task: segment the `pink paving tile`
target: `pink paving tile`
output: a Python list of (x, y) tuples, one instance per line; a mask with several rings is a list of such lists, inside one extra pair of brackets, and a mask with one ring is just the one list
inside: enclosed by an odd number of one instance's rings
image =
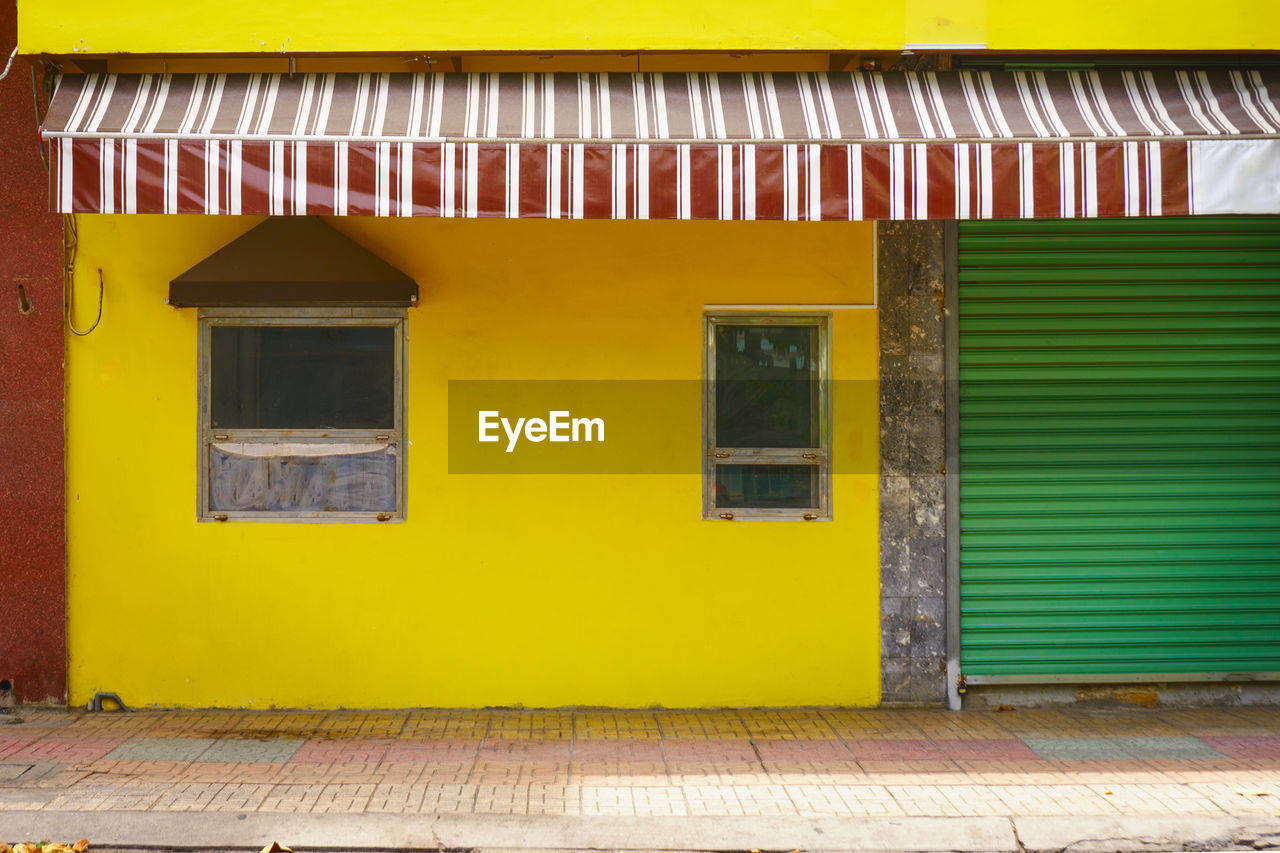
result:
[(478, 759), (482, 761), (568, 761), (572, 747), (568, 740), (511, 740), (499, 741), (487, 740), (478, 749)]
[(68, 762), (75, 761), (95, 761), (102, 758), (128, 739), (125, 735), (109, 737), (84, 737), (68, 738), (52, 736), (22, 747), (12, 753), (8, 758), (18, 760), (32, 760)]
[(1256, 759), (1280, 757), (1280, 736), (1204, 736), (1199, 739), (1217, 751), (1231, 758)]
[(761, 759), (768, 761), (822, 761), (846, 759), (850, 758), (850, 752), (843, 742), (838, 740), (761, 740), (756, 743)]
[(947, 756), (928, 740), (864, 740), (860, 739), (847, 742), (856, 759), (875, 761), (914, 761), (930, 759), (944, 760)]
[(968, 739), (964, 740), (936, 739), (932, 742), (949, 758), (971, 761), (997, 761), (1042, 760), (1019, 739)]
[(297, 763), (334, 763), (338, 764), (361, 763), (375, 764), (381, 762), (387, 754), (390, 745), (390, 741), (362, 740), (311, 740), (302, 745), (289, 761)]
[(397, 740), (390, 744), (383, 759), (390, 762), (447, 760), (454, 761), (472, 761), (477, 757), (480, 741), (448, 739), (450, 740)]
[(715, 739), (665, 738), (662, 742), (662, 749), (668, 761), (677, 760), (729, 762), (736, 761), (755, 761), (757, 757), (755, 750), (749, 741), (738, 739)]
[(28, 733), (24, 733), (14, 736), (0, 737), (0, 759), (5, 758), (45, 736), (44, 732), (32, 732)]
[(657, 740), (636, 742), (614, 741), (579, 740), (573, 743), (572, 756), (575, 763), (579, 761), (663, 761), (662, 747)]

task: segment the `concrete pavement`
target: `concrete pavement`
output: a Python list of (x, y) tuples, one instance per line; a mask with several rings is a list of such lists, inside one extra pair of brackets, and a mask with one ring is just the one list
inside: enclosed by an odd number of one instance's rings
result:
[(0, 726), (0, 840), (89, 838), (98, 847), (256, 849), (274, 839), (298, 849), (522, 849), (959, 851), (1162, 850), (1280, 847), (1280, 708), (1187, 710), (1042, 710), (983, 712), (812, 709), (685, 711), (168, 711), (83, 713), (27, 708)]

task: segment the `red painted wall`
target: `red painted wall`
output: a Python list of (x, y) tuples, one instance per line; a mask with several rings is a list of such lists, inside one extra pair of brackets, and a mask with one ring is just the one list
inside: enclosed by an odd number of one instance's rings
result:
[[(31, 84), (31, 63), (19, 55), (0, 84), (0, 678), (13, 678), (19, 702), (65, 701), (66, 681), (62, 282), (61, 217), (48, 211), (47, 174), (39, 154)], [(16, 44), (16, 0), (0, 0), (0, 68)], [(19, 284), (27, 291), (33, 310), (24, 316), (19, 309)]]

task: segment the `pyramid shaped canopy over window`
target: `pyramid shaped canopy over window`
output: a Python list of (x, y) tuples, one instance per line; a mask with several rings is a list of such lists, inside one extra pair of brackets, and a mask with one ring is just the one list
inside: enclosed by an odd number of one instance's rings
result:
[(413, 306), (417, 300), (418, 285), (406, 274), (315, 217), (280, 217), (268, 219), (171, 281), (168, 303), (177, 307), (302, 306)]

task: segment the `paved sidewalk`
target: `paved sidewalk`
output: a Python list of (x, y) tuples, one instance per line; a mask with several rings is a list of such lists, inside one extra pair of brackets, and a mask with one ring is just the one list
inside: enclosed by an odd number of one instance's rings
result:
[(1009, 819), (1076, 818), (1164, 820), (1166, 826), (1226, 827), (1237, 835), (1256, 825), (1265, 834), (1280, 815), (1280, 709), (968, 712), (859, 710), (589, 711), (164, 711), (88, 713), (22, 709), (16, 717), (0, 717), (0, 827), (59, 826), (97, 812), (131, 815), (142, 833), (151, 814), (204, 815), (210, 833), (219, 815), (266, 828), (280, 815), (382, 816), (365, 825), (395, 827), (394, 815), (446, 816), (445, 826), (478, 826), (475, 816), (559, 818), (525, 826), (568, 827), (570, 817), (738, 819), (736, 825), (821, 826), (823, 820), (861, 818), (899, 826), (904, 819), (954, 818), (952, 829), (1010, 826)]

